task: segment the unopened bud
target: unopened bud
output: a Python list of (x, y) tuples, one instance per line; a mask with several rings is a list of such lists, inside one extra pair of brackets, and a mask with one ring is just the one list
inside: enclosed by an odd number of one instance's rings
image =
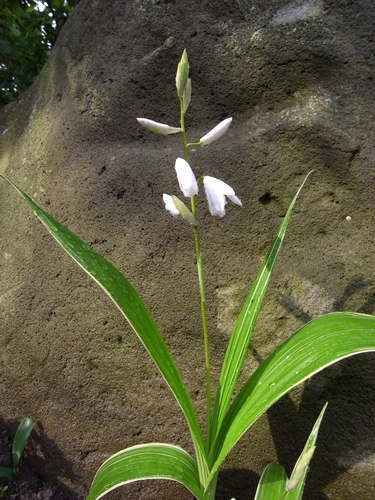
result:
[(290, 479), (287, 483), (285, 490), (288, 492), (296, 488), (299, 482), (302, 478), (311, 460), (315, 450), (315, 446), (314, 446), (301, 455), (294, 469)]
[(166, 124), (159, 123), (145, 118), (137, 118), (137, 121), (145, 128), (153, 132), (163, 134), (163, 135), (172, 134), (176, 133), (181, 132), (181, 129), (176, 127), (172, 127)]
[(183, 53), (180, 61), (178, 65), (176, 76), (176, 84), (178, 96), (181, 98), (183, 97), (185, 88), (187, 81), (189, 73), (189, 66), (187, 54), (186, 49), (185, 49)]
[(231, 117), (221, 122), (213, 129), (207, 134), (200, 139), (201, 146), (205, 146), (218, 139), (227, 131), (232, 121)]

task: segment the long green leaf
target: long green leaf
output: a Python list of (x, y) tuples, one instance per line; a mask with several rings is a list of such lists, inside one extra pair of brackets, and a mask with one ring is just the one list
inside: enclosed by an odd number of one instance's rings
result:
[[(313, 447), (315, 447), (318, 435), (319, 430), (325, 411), (327, 407), (328, 403), (326, 403), (320, 413), (306, 442), (306, 443), (296, 463), (290, 478), (291, 480), (298, 475), (298, 470), (301, 465), (304, 455), (312, 450)], [(301, 500), (302, 498), (308, 469), (308, 465), (303, 469), (303, 473), (298, 483), (296, 488), (288, 492), (285, 496), (285, 500)], [(289, 490), (289, 480), (286, 486)]]
[(92, 249), (75, 235), (37, 205), (19, 188), (4, 176), (0, 175), (12, 185), (38, 217), (55, 239), (83, 270), (106, 292), (123, 314), (141, 341), (163, 376), (172, 391), (183, 411), (189, 427), (196, 453), (199, 469), (204, 477), (207, 472), (207, 466), (202, 435), (197, 418), (185, 386), (168, 348), (163, 338), (145, 306), (136, 292), (123, 275), (110, 263)]
[(98, 470), (94, 478), (87, 500), (97, 500), (110, 491), (118, 487), (134, 481), (149, 479), (167, 479), (179, 482), (185, 486), (200, 500), (204, 499), (203, 489), (200, 484), (199, 479), (197, 465), (190, 455), (181, 448), (173, 445), (158, 443), (152, 443), (136, 446), (120, 451), (107, 460)]
[(280, 464), (271, 463), (265, 468), (259, 481), (256, 493), (254, 500), (280, 500), (285, 490), (287, 480), (287, 476), (284, 468)]
[(16, 467), (22, 454), (28, 438), (30, 435), (34, 422), (31, 418), (24, 418), (21, 422), (17, 430), (13, 441), (12, 450), (12, 455), (13, 465)]
[(216, 396), (212, 420), (212, 437), (211, 442), (214, 441), (218, 433), (228, 407), (237, 381), (239, 376), (261, 306), (274, 265), (279, 251), (282, 244), (289, 220), (295, 203), (300, 192), (308, 176), (307, 176), (292, 201), (283, 220), (276, 237), (262, 264), (255, 281), (246, 300), (237, 320), (232, 333), (223, 364), (218, 388)]
[(226, 456), (246, 430), (274, 403), (293, 388), (324, 368), (344, 358), (363, 352), (375, 350), (375, 316), (356, 313), (338, 312), (325, 315), (315, 319), (301, 328), (275, 350), (257, 369), (243, 387), (233, 402), (224, 420), (219, 434), (214, 446), (215, 463), (210, 470), (210, 475), (214, 474)]

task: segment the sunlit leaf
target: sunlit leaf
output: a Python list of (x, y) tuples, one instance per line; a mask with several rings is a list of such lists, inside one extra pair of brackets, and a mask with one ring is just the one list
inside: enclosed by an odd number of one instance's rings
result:
[(307, 176), (292, 201), (284, 218), (277, 235), (272, 245), (263, 262), (253, 285), (236, 322), (226, 353), (222, 368), (221, 374), (216, 397), (212, 420), (212, 435), (211, 442), (214, 441), (219, 430), (226, 412), (239, 376), (255, 325), (276, 259), (281, 246), (294, 205), (301, 190), (308, 176)]
[(280, 500), (284, 491), (287, 480), (287, 476), (285, 470), (281, 465), (272, 463), (265, 468), (259, 481), (256, 493), (254, 500)]
[(285, 394), (299, 384), (324, 368), (344, 358), (363, 352), (375, 351), (375, 317), (358, 313), (338, 312), (325, 315), (315, 319), (301, 328), (276, 349), (258, 368), (243, 387), (231, 406), (224, 420), (214, 448), (215, 463), (211, 471), (212, 476), (231, 449), (248, 428), (272, 405)]
[(204, 499), (203, 491), (199, 481), (197, 465), (190, 455), (181, 448), (173, 445), (158, 443), (151, 443), (132, 447), (115, 454), (102, 465), (98, 470), (94, 478), (87, 500), (97, 500), (110, 491), (131, 482), (148, 479), (167, 479), (179, 482), (185, 486), (200, 500)]
[(5, 177), (0, 175), (12, 185), (38, 217), (55, 239), (84, 271), (106, 292), (123, 314), (139, 338), (167, 382), (183, 411), (187, 421), (194, 444), (199, 468), (203, 476), (207, 473), (207, 469), (203, 439), (195, 412), (183, 381), (167, 346), (163, 338), (145, 306), (136, 292), (126, 278), (110, 263), (97, 253), (70, 231), (39, 207), (20, 189)]

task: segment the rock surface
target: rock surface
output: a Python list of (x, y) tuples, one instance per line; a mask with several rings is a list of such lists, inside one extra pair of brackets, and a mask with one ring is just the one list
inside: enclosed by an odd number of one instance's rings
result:
[[(0, 170), (27, 192), (33, 199), (119, 268), (139, 292), (163, 334), (182, 373), (201, 419), (204, 415), (204, 363), (191, 228), (163, 210), (162, 193), (179, 193), (173, 167), (175, 159), (182, 154), (178, 136), (161, 137), (141, 129), (134, 118), (141, 116), (178, 126), (179, 111), (174, 82), (176, 67), (184, 47), (188, 52), (194, 92), (186, 120), (189, 140), (195, 141), (225, 117), (233, 116), (232, 126), (221, 140), (191, 154), (191, 163), (197, 175), (213, 175), (232, 185), (243, 202), (243, 208), (229, 204), (224, 219), (210, 217), (203, 194), (197, 199), (206, 269), (209, 322), (214, 384), (235, 318), (291, 200), (306, 174), (315, 169), (298, 200), (245, 364), (242, 380), (283, 340), (306, 321), (328, 311), (347, 310), (375, 313), (374, 254), (374, 135), (375, 3), (371, 0), (238, 1), (178, 0), (82, 0), (70, 17), (40, 77), (19, 100), (0, 111)], [(35, 456), (27, 458), (36, 470), (85, 495), (97, 468), (107, 457), (124, 447), (150, 441), (167, 441), (191, 449), (186, 425), (176, 402), (139, 342), (109, 299), (64, 253), (8, 186), (0, 183), (1, 314), (0, 415), (9, 428), (27, 414), (37, 422), (32, 435)], [(318, 375), (273, 407), (243, 438), (228, 458), (219, 477), (218, 498), (253, 499), (259, 474), (269, 461), (278, 460), (290, 471), (324, 402), (330, 401), (306, 486), (306, 499), (374, 499), (375, 407), (375, 354), (349, 358)], [(128, 486), (111, 498), (192, 498), (181, 486), (163, 481)]]

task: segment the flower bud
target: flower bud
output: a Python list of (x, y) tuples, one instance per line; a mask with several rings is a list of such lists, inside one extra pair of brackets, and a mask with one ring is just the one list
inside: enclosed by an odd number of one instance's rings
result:
[(144, 118), (137, 118), (137, 121), (145, 128), (153, 132), (162, 134), (164, 135), (177, 133), (182, 131), (180, 128), (173, 127)]
[(178, 65), (176, 76), (176, 83), (177, 91), (179, 98), (183, 97), (184, 91), (187, 81), (189, 73), (189, 66), (187, 54), (186, 49), (183, 52), (181, 59)]
[(175, 168), (180, 188), (183, 193), (186, 197), (190, 197), (197, 194), (199, 190), (195, 176), (189, 164), (185, 160), (181, 158), (177, 158), (175, 164)]
[(200, 139), (200, 143), (204, 146), (207, 145), (221, 137), (228, 129), (232, 121), (232, 118), (230, 117), (220, 123), (213, 129), (207, 134)]
[(308, 450), (300, 456), (300, 457), (286, 486), (285, 489), (288, 492), (296, 488), (299, 482), (302, 478), (311, 460), (315, 450), (315, 445)]
[(225, 214), (226, 196), (234, 203), (238, 205), (242, 206), (241, 200), (236, 196), (234, 191), (229, 185), (218, 179), (208, 176), (204, 176), (203, 182), (208, 203), (210, 212), (212, 216), (219, 215), (217, 216), (223, 217)]

